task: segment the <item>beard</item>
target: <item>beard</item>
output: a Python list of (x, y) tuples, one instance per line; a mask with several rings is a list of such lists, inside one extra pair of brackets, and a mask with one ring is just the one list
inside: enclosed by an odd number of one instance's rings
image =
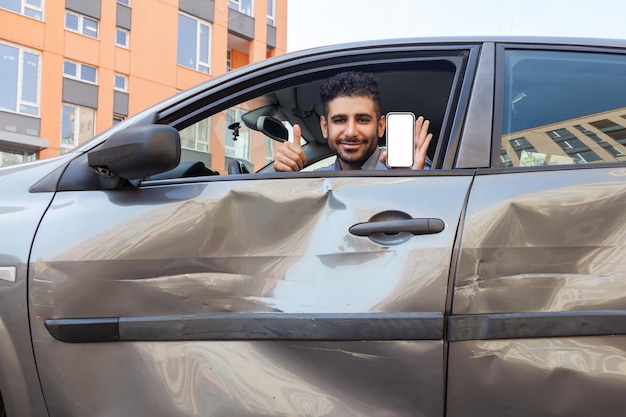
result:
[[(330, 147), (336, 154), (339, 159), (350, 164), (359, 164), (361, 165), (367, 161), (369, 157), (373, 154), (377, 147), (378, 140), (377, 138), (363, 139), (339, 138), (333, 142), (333, 146)], [(357, 148), (352, 149), (343, 147), (344, 144), (349, 145), (361, 145)]]

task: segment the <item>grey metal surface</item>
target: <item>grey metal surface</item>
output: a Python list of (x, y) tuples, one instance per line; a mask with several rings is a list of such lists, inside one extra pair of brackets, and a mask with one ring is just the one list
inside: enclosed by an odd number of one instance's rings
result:
[(458, 157), (456, 163), (456, 168), (490, 167), (490, 159), (491, 143), (490, 139), (492, 130), (494, 99), (493, 94), (495, 82), (495, 45), (489, 42), (482, 45), (479, 63), (475, 77), (471, 99), (465, 117), (463, 140), (460, 144)]
[[(220, 181), (150, 187), (131, 192), (64, 192), (57, 195), (40, 228), (34, 247), (31, 280), (33, 336), (42, 382), (52, 416), (75, 411), (75, 415), (94, 415), (132, 409), (134, 415), (208, 414), (213, 415), (362, 415), (366, 412), (389, 416), (443, 415), (443, 340), (358, 341), (256, 340), (233, 342), (190, 340), (178, 342), (157, 341), (101, 343), (64, 343), (54, 339), (43, 324), (46, 319), (143, 316), (158, 315), (174, 319), (196, 314), (264, 314), (330, 313), (405, 312), (443, 313), (452, 247), (471, 176), (433, 174), (408, 177), (287, 178), (272, 180)], [(401, 245), (383, 246), (349, 233), (349, 227), (386, 210), (398, 210), (417, 218), (441, 218), (447, 227), (440, 233), (413, 237)], [(93, 384), (83, 382), (95, 378)]]
[(28, 185), (35, 182), (55, 168), (66, 163), (68, 157), (0, 169), (0, 217), (2, 221), (2, 237), (0, 241), (0, 268), (8, 272), (12, 279), (0, 279), (0, 389), (5, 407), (10, 417), (47, 416), (35, 366), (29, 328), (27, 284), (26, 278), (30, 246), (39, 221), (52, 198), (52, 193), (28, 194)]
[[(371, 176), (301, 177), (187, 180), (155, 183), (138, 190), (58, 192), (38, 229), (64, 164), (73, 156), (0, 170), (0, 210), (4, 237), (0, 241), (0, 391), (9, 416), (165, 415), (257, 416), (261, 415), (346, 416), (621, 416), (626, 405), (626, 339), (622, 317), (626, 315), (626, 169), (623, 163), (599, 167), (582, 166), (497, 169), (461, 172), (434, 171), (405, 177)], [(277, 58), (270, 64), (258, 63), (175, 97), (138, 116), (145, 122), (178, 122), (189, 116), (184, 100), (236, 89), (238, 81), (252, 86), (257, 79), (270, 80), (275, 70), (288, 71), (291, 61), (310, 64), (332, 48), (325, 47)], [(379, 236), (375, 241), (349, 233), (349, 228), (393, 209), (417, 219), (442, 219), (446, 227), (441, 233), (403, 238)], [(459, 159), (470, 167), (483, 166), (488, 136), (469, 133), (490, 131), (491, 115), (472, 113), (473, 124), (458, 137)], [(477, 72), (478, 96), (465, 84), (471, 107), (489, 98), (490, 72)], [(66, 326), (76, 324), (87, 328), (70, 329), (69, 344), (54, 338), (44, 323)], [(90, 150), (114, 132), (140, 120), (131, 118), (74, 152)], [(554, 39), (504, 39), (546, 45)], [(337, 336), (340, 326), (363, 326)], [(28, 187), (55, 171), (30, 194)], [(568, 40), (568, 45), (589, 44), (593, 41)], [(390, 44), (382, 41), (368, 50), (383, 49)], [(446, 46), (471, 41), (447, 39)], [(420, 41), (424, 46), (436, 44), (433, 39)], [(410, 41), (394, 41), (393, 45), (409, 45)], [(352, 50), (342, 47), (334, 55)]]
[(608, 168), (508, 173), (476, 177), (469, 203), (454, 298), (454, 314), (465, 314), (626, 309), (626, 168), (618, 167)]
[(476, 177), (469, 203), (454, 294), (453, 313), (475, 322), (468, 329), (452, 328), (458, 342), (451, 342), (449, 348), (447, 413), (450, 417), (473, 415), (484, 416), (621, 416), (626, 405), (624, 390), (626, 383), (626, 339), (622, 325), (626, 308), (626, 169), (622, 167), (509, 173)]
[(593, 337), (472, 341), (450, 343), (449, 350), (449, 369), (455, 370), (448, 380), (447, 417), (474, 416), (492, 417), (504, 415), (514, 417), (539, 416), (561, 416), (576, 417), (603, 416), (618, 417), (623, 416), (626, 405), (624, 390), (626, 383), (626, 336)]

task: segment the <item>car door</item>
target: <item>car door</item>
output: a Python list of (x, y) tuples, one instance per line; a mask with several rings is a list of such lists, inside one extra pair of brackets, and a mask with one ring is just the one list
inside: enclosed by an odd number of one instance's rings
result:
[[(439, 165), (428, 171), (319, 172), (218, 175), (144, 181), (135, 188), (108, 190), (61, 186), (40, 225), (32, 248), (29, 283), (33, 342), (43, 390), (51, 416), (117, 415), (152, 416), (191, 415), (236, 416), (389, 416), (444, 415), (446, 349), (444, 320), (455, 241), (474, 171), (439, 169), (461, 127), (455, 115), (466, 106), (469, 92), (463, 77), (471, 78), (477, 50), (473, 47), (418, 48), (409, 44), (383, 48), (334, 51), (234, 75), (227, 82), (194, 94), (169, 107), (156, 109), (156, 121), (195, 131), (228, 132), (232, 119), (217, 117), (256, 97), (275, 98), (289, 92), (298, 104), (297, 114), (304, 118), (311, 108), (306, 90), (291, 87), (311, 85), (330, 74), (347, 68), (374, 70), (384, 79), (385, 72), (403, 69), (408, 83), (424, 74), (434, 80), (446, 79), (444, 96), (434, 94), (437, 81), (423, 87), (435, 89), (423, 99), (440, 101), (434, 161)], [(211, 154), (213, 167), (241, 151), (234, 142), (247, 140), (243, 130), (237, 138), (221, 139), (226, 151)], [(79, 178), (86, 156), (77, 159), (63, 177)], [(410, 105), (417, 97), (399, 95), (397, 106)], [(443, 78), (436, 68), (444, 62), (449, 76)], [(408, 85), (389, 81), (400, 91)], [(385, 79), (404, 80), (395, 73)]]
[(448, 334), (450, 340), (447, 401), (448, 416), (622, 416), (626, 401), (624, 396), (626, 353), (626, 190), (626, 60), (623, 49), (595, 47), (510, 44), (494, 48), (497, 73), (492, 169), (479, 169), (470, 194), (460, 248)]

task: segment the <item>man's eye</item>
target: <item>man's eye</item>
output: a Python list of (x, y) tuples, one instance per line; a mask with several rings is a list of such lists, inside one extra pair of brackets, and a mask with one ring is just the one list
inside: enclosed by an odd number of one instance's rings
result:
[(359, 118), (358, 121), (360, 123), (368, 123), (372, 120), (369, 118)]

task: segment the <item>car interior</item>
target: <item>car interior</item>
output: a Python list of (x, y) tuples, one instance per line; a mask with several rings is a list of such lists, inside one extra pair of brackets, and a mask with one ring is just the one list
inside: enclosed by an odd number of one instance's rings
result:
[[(277, 89), (208, 114), (202, 119), (194, 118), (194, 123), (178, 127), (182, 137), (188, 136), (186, 132), (192, 132), (192, 135), (205, 134), (210, 136), (202, 142), (224, 144), (226, 151), (222, 168), (211, 154), (212, 160), (197, 160), (199, 152), (189, 151), (190, 146), (183, 145), (181, 164), (173, 170), (149, 177), (150, 180), (224, 174), (273, 173), (273, 149), (291, 136), (291, 128), (295, 123), (301, 126), (303, 150), (308, 160), (303, 171), (332, 163), (334, 157), (322, 135), (319, 121), (323, 111), (319, 93), (320, 86), (329, 75), (325, 73), (323, 78), (317, 76), (287, 87), (283, 84)], [(456, 65), (450, 61), (443, 59), (402, 66), (397, 65), (392, 68), (350, 68), (350, 70), (368, 71), (375, 74), (381, 94), (381, 110), (383, 114), (394, 111), (411, 111), (417, 116), (422, 115), (430, 121), (430, 131), (434, 135), (428, 153), (430, 160), (434, 158), (450, 104), (454, 82), (457, 75)], [(380, 140), (379, 146), (385, 146), (385, 137)], [(203, 123), (211, 128), (196, 128)], [(238, 152), (237, 147), (245, 147), (244, 152)]]

